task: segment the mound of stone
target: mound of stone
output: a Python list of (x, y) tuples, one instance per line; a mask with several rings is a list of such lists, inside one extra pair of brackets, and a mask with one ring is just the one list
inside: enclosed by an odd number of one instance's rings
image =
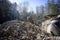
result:
[(0, 28), (1, 26), (0, 33), (0, 40), (36, 40), (40, 38), (40, 36), (41, 32), (40, 27), (36, 26), (36, 25), (29, 22), (25, 22), (17, 20), (11, 20), (13, 21), (9, 21), (2, 24), (1, 24)]

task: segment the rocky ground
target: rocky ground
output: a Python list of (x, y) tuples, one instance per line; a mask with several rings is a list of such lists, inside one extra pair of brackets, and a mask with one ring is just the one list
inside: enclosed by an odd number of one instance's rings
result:
[(36, 25), (29, 22), (25, 22), (17, 20), (12, 20), (14, 21), (9, 21), (4, 23), (0, 25), (0, 40), (60, 40), (60, 38), (58, 37), (54, 37), (50, 35), (49, 35), (46, 33), (41, 31), (41, 29), (38, 25), (37, 27)]

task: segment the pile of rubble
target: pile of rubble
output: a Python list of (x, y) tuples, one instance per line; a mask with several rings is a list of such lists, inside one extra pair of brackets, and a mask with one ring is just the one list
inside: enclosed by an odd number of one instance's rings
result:
[[(55, 37), (53, 38), (54, 37), (47, 34), (48, 33), (42, 32), (42, 31), (40, 27), (35, 25), (36, 24), (33, 24), (29, 22), (25, 22), (17, 20), (12, 20), (14, 21), (9, 21), (4, 23), (0, 25), (0, 40), (42, 40), (45, 39), (46, 40), (53, 39), (51, 40), (56, 39)], [(53, 37), (51, 38), (49, 37)], [(57, 38), (57, 39), (58, 39), (59, 38)]]
[(40, 36), (41, 32), (40, 27), (37, 26), (29, 22), (26, 22), (15, 20), (11, 21), (9, 21), (2, 24), (1, 24), (0, 28), (1, 26), (0, 31), (0, 40), (36, 40), (40, 38)]

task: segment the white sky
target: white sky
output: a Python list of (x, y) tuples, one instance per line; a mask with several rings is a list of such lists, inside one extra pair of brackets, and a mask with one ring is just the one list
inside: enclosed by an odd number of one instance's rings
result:
[(33, 10), (35, 13), (36, 7), (37, 6), (44, 5), (45, 7), (45, 3), (48, 1), (46, 0), (9, 0), (13, 3), (16, 2), (18, 4), (26, 2), (30, 3), (29, 4), (29, 10)]
[(19, 0), (8, 0), (12, 2), (11, 3), (17, 2), (15, 3), (19, 4)]

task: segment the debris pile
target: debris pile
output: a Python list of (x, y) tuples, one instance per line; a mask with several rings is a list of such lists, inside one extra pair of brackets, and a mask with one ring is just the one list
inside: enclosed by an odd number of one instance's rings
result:
[(12, 20), (14, 21), (9, 21), (2, 24), (1, 24), (0, 28), (1, 26), (0, 33), (0, 40), (36, 40), (40, 38), (38, 37), (37, 36), (41, 34), (41, 32), (40, 27), (37, 26), (29, 22), (24, 22), (16, 20)]
[(13, 21), (9, 21), (4, 23), (0, 25), (0, 40), (51, 40), (56, 39), (54, 40), (58, 39), (59, 40), (59, 37), (56, 38), (42, 31), (40, 27), (35, 25), (36, 24), (33, 24), (29, 22), (25, 22), (17, 20), (11, 20)]

